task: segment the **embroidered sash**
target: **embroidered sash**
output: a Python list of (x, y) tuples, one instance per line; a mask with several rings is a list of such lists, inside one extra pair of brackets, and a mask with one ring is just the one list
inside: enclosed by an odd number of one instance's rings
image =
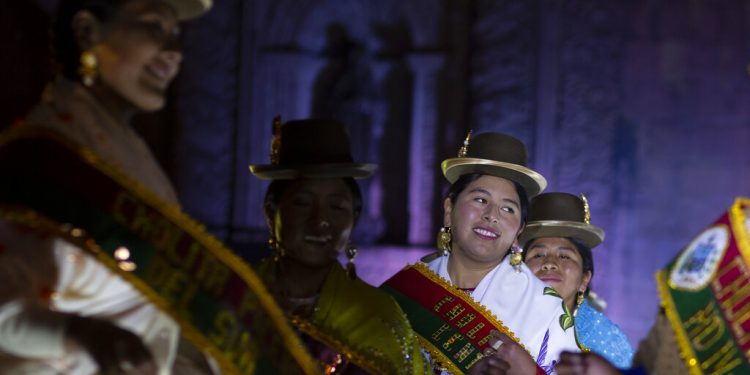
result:
[(491, 330), (497, 330), (504, 333), (518, 342), (514, 334), (486, 308), (472, 299), (467, 293), (452, 286), (449, 282), (433, 272), (423, 262), (406, 267), (384, 283), (381, 288), (393, 296), (405, 312), (422, 345), (439, 364), (453, 374), (463, 374), (475, 363), (483, 357), (483, 352), (489, 345)]
[(750, 247), (743, 209), (750, 206), (750, 200), (738, 197), (731, 208), (714, 223), (693, 239), (668, 266), (656, 274), (660, 297), (677, 339), (683, 357), (692, 374), (715, 373), (750, 373), (750, 275), (748, 266), (750, 259)]
[(318, 373), (320, 369), (305, 350), (280, 309), (256, 275), (247, 265), (178, 208), (164, 202), (137, 182), (100, 160), (92, 152), (73, 145), (51, 132), (16, 129), (0, 136), (0, 216), (5, 220), (21, 224), (43, 233), (60, 236), (77, 245), (129, 282), (153, 303), (172, 316), (180, 324), (183, 336), (215, 358), (225, 374), (270, 373)]

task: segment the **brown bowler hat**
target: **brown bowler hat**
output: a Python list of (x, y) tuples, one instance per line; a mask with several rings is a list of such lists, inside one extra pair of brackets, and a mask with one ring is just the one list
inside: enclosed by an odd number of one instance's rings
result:
[(527, 163), (527, 153), (525, 145), (516, 138), (500, 133), (481, 133), (472, 138), (470, 132), (459, 152), (459, 157), (446, 159), (442, 163), (442, 172), (449, 182), (453, 183), (462, 175), (472, 173), (481, 173), (504, 178), (519, 183), (525, 190), (529, 198), (534, 197), (545, 189), (547, 184), (546, 179), (540, 174), (526, 167)]
[(602, 229), (589, 223), (589, 210), (587, 202), (574, 195), (560, 192), (553, 192), (540, 195), (531, 200), (527, 224), (518, 240), (524, 247), (529, 240), (545, 237), (572, 237), (580, 240), (590, 248), (594, 248), (603, 241), (605, 234)]
[(195, 18), (207, 12), (212, 6), (213, 0), (166, 0), (166, 3), (170, 4), (176, 11), (178, 20), (185, 21)]
[(344, 127), (341, 123), (331, 120), (314, 119), (294, 120), (281, 125), (281, 121), (277, 117), (274, 121), (274, 137), (272, 143), (271, 158), (273, 163), (260, 165), (250, 165), (249, 169), (257, 178), (264, 179), (326, 178), (344, 177), (363, 178), (372, 175), (376, 168), (376, 164), (355, 163), (352, 158), (349, 137)]

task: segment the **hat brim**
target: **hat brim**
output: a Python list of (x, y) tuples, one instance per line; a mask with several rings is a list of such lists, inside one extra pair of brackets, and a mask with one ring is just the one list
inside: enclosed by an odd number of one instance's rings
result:
[(536, 221), (528, 223), (519, 237), (519, 241), (524, 247), (530, 241), (534, 239), (548, 237), (561, 237), (576, 238), (589, 248), (594, 248), (603, 242), (605, 234), (603, 230), (593, 225), (579, 222), (571, 221), (543, 220), (545, 221)]
[(365, 178), (371, 176), (378, 167), (374, 164), (352, 163), (336, 163), (334, 164), (300, 165), (296, 166), (280, 166), (272, 164), (260, 165), (250, 165), (249, 168), (252, 174), (261, 179), (275, 180), (280, 179), (313, 178), (338, 178), (351, 177), (357, 179)]
[(547, 181), (542, 175), (530, 169), (520, 165), (477, 158), (459, 157), (444, 160), (441, 166), (444, 175), (449, 182), (453, 183), (462, 175), (470, 173), (482, 173), (501, 177), (519, 183), (525, 190), (528, 198), (532, 198), (542, 192), (547, 187)]
[(177, 19), (181, 21), (186, 21), (197, 17), (207, 12), (212, 6), (213, 0), (167, 0), (165, 1), (174, 8), (177, 14)]

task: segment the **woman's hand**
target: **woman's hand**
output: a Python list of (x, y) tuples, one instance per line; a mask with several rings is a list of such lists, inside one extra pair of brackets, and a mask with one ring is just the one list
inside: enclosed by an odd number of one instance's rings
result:
[(67, 339), (89, 353), (99, 366), (99, 372), (104, 375), (139, 374), (157, 374), (157, 367), (152, 355), (141, 339), (131, 332), (121, 328), (110, 322), (102, 319), (75, 316), (70, 319), (67, 325), (66, 334)]
[(529, 353), (519, 344), (508, 336), (494, 329), (491, 333), (490, 345), (494, 348), (497, 348), (495, 355), (507, 363), (509, 367), (505, 374), (512, 375), (532, 375), (537, 373), (537, 367), (536, 363)]
[(509, 364), (494, 354), (489, 354), (484, 357), (478, 361), (468, 369), (466, 375), (483, 375), (487, 374), (498, 375), (503, 375), (508, 374)]
[(592, 352), (583, 352), (577, 353), (567, 352), (563, 352), (560, 357), (560, 361), (555, 367), (558, 375), (590, 374), (591, 375), (618, 375), (622, 373), (618, 370), (604, 358), (597, 354)]
[(486, 349), (484, 353), (485, 357), (472, 366), (466, 374), (492, 374), (515, 375), (533, 375), (537, 373), (537, 366), (530, 354), (523, 349), (519, 344), (506, 335), (494, 329), (490, 334), (491, 335), (490, 342), (491, 348)]

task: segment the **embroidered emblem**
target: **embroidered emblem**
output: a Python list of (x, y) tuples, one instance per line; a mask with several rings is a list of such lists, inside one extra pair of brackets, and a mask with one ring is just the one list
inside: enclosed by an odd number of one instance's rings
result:
[(692, 241), (685, 249), (676, 261), (670, 275), (669, 283), (672, 288), (686, 290), (695, 290), (704, 288), (710, 281), (714, 275), (727, 247), (729, 243), (729, 233), (728, 228), (724, 225), (717, 225), (705, 230)]

